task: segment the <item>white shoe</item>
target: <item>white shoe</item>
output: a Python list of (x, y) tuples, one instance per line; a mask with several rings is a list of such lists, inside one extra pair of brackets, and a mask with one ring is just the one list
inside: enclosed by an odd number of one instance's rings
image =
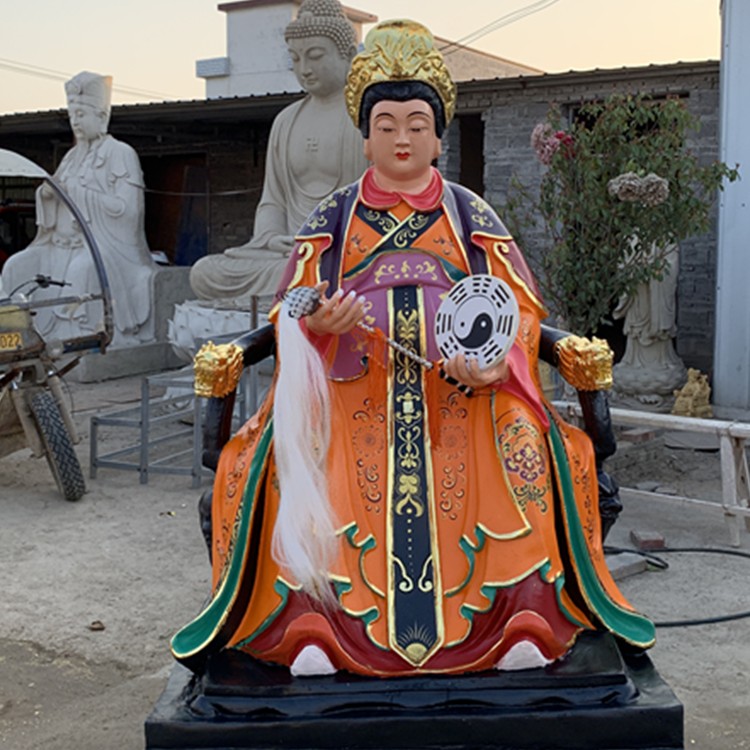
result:
[(308, 645), (302, 649), (290, 667), (291, 675), (297, 677), (333, 675), (338, 671), (333, 665), (328, 657), (322, 649), (315, 645)]
[(508, 651), (496, 665), (495, 669), (503, 671), (514, 671), (542, 667), (552, 662), (541, 653), (536, 645), (529, 641), (525, 640), (517, 643)]

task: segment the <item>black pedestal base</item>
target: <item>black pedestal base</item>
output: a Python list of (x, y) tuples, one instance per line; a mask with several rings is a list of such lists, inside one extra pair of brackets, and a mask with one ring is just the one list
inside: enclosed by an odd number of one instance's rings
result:
[(481, 750), (671, 750), (683, 747), (683, 712), (681, 704), (658, 674), (647, 655), (621, 651), (610, 635), (585, 633), (566, 658), (546, 668), (516, 672), (486, 672), (462, 676), (438, 676), (389, 679), (365, 678), (342, 673), (322, 678), (292, 678), (287, 669), (261, 664), (238, 652), (228, 651), (214, 658), (201, 678), (177, 666), (146, 724), (146, 750), (268, 750), (275, 748), (314, 750), (349, 748), (359, 750)]

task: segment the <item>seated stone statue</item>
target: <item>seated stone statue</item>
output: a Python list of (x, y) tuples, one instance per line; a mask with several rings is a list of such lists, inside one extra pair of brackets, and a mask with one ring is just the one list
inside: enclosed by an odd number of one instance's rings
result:
[[(112, 293), (115, 331), (112, 344), (131, 344), (152, 338), (150, 279), (156, 268), (146, 242), (144, 226), (144, 182), (137, 154), (131, 147), (107, 134), (110, 111), (111, 78), (83, 71), (65, 84), (69, 116), (76, 143), (65, 155), (54, 176), (81, 210), (99, 246)], [(2, 273), (3, 284), (8, 294), (39, 273), (67, 283), (66, 288), (52, 287), (35, 291), (34, 299), (99, 292), (99, 282), (81, 230), (73, 216), (60, 202), (50, 187), (42, 184), (36, 195), (38, 234), (30, 245), (7, 260)], [(97, 330), (101, 325), (101, 305), (86, 303), (75, 307), (51, 307), (38, 311), (34, 322), (42, 335), (63, 339)]]
[[(407, 20), (377, 25), (353, 63), (346, 90), (348, 111), (365, 138), (365, 154), (374, 164), (359, 181), (338, 191), (318, 206), (300, 231), (279, 290), (285, 300), (275, 311), (278, 365), (275, 387), (259, 411), (223, 449), (214, 486), (212, 529), (213, 596), (202, 613), (172, 638), (175, 658), (198, 670), (210, 655), (228, 647), (290, 668), (293, 675), (327, 674), (340, 670), (376, 677), (537, 667), (564, 656), (583, 630), (608, 630), (628, 643), (647, 648), (654, 639), (654, 626), (628, 604), (609, 575), (602, 548), (594, 450), (586, 434), (562, 421), (541, 394), (538, 370), (541, 322), (546, 315), (534, 280), (517, 246), (489, 205), (470, 191), (444, 180), (430, 164), (440, 154), (440, 138), (455, 109), (455, 87), (427, 28)], [(495, 275), (511, 287), (520, 308), (520, 332), (506, 357), (482, 370), (461, 352), (441, 363), (433, 330), (439, 302), (458, 280), (480, 273)], [(299, 322), (287, 314), (289, 290), (315, 286), (324, 299), (320, 307)], [(388, 346), (383, 333), (399, 345)]]
[(252, 238), (247, 244), (204, 257), (193, 266), (190, 279), (192, 287), (199, 299), (210, 300), (274, 294), (294, 242), (294, 235), (318, 203), (335, 189), (350, 183), (361, 175), (367, 165), (362, 153), (361, 135), (346, 117), (343, 89), (351, 59), (356, 51), (356, 37), (337, 0), (304, 0), (297, 18), (286, 27), (285, 36), (295, 75), (308, 96), (283, 110), (273, 122), (266, 158), (266, 170), (262, 196), (256, 212)]

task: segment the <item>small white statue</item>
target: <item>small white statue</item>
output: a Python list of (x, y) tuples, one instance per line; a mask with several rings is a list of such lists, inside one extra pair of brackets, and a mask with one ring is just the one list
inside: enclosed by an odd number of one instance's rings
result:
[(202, 300), (242, 298), (238, 303), (243, 308), (251, 295), (270, 295), (275, 292), (294, 242), (293, 238), (317, 204), (334, 190), (358, 179), (367, 167), (361, 137), (347, 116), (344, 99), (344, 87), (351, 60), (356, 52), (356, 36), (338, 0), (304, 0), (297, 16), (286, 28), (285, 36), (295, 75), (308, 96), (281, 111), (273, 123), (268, 147), (263, 192), (255, 216), (253, 237), (244, 245), (202, 258), (192, 268), (190, 282), (195, 294)]
[(666, 265), (661, 279), (653, 279), (639, 286), (634, 294), (622, 298), (613, 314), (614, 318), (624, 318), (624, 332), (627, 337), (626, 349), (622, 359), (613, 370), (615, 392), (620, 401), (640, 408), (668, 411), (673, 401), (673, 391), (684, 383), (687, 375), (685, 365), (675, 351), (673, 340), (677, 333), (676, 320), (676, 291), (679, 267), (679, 251), (676, 244), (666, 251)]
[[(114, 346), (135, 344), (152, 339), (150, 279), (156, 268), (147, 245), (144, 228), (144, 181), (138, 157), (133, 148), (107, 134), (110, 112), (111, 78), (88, 72), (81, 72), (65, 84), (70, 122), (76, 145), (67, 152), (54, 175), (79, 208), (87, 221), (99, 247), (111, 288), (115, 329), (113, 342)], [(99, 282), (80, 226), (46, 183), (38, 189), (36, 196), (38, 234), (29, 246), (9, 259), (3, 268), (2, 281), (9, 293), (39, 273), (67, 283), (64, 288), (52, 287), (35, 291), (34, 299), (99, 292)], [(37, 312), (35, 323), (43, 336), (63, 339), (98, 330), (102, 323), (101, 304), (87, 303), (73, 307), (50, 307)]]

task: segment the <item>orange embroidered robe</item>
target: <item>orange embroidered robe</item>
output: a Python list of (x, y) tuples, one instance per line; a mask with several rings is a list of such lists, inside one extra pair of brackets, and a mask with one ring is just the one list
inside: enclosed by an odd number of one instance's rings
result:
[(357, 329), (348, 335), (314, 340), (329, 367), (333, 430), (328, 458), (329, 496), (338, 524), (338, 558), (327, 573), (340, 607), (328, 610), (313, 602), (272, 558), (271, 541), (279, 499), (273, 456), (272, 396), (225, 448), (216, 479), (213, 506), (213, 598), (202, 614), (173, 638), (175, 657), (194, 667), (218, 648), (235, 647), (264, 660), (290, 665), (305, 644), (322, 647), (336, 668), (373, 675), (461, 672), (491, 668), (518, 641), (531, 641), (550, 660), (564, 655), (582, 629), (605, 628), (632, 643), (647, 647), (653, 640), (653, 625), (630, 608), (610, 577), (602, 553), (594, 453), (586, 435), (558, 419), (542, 401), (537, 365), (540, 323), (545, 314), (523, 259), (490, 207), (477, 196), (444, 183), (436, 171), (429, 189), (421, 196), (382, 193), (367, 172), (360, 182), (335, 193), (307, 220), (281, 289), (328, 280), (346, 292), (353, 290), (367, 298), (366, 321), (432, 362), (439, 358), (433, 335), (434, 316), (441, 299), (456, 281), (477, 270), (476, 259), (513, 288), (522, 314), (519, 335), (509, 355), (510, 381), (468, 397), (432, 371)]

